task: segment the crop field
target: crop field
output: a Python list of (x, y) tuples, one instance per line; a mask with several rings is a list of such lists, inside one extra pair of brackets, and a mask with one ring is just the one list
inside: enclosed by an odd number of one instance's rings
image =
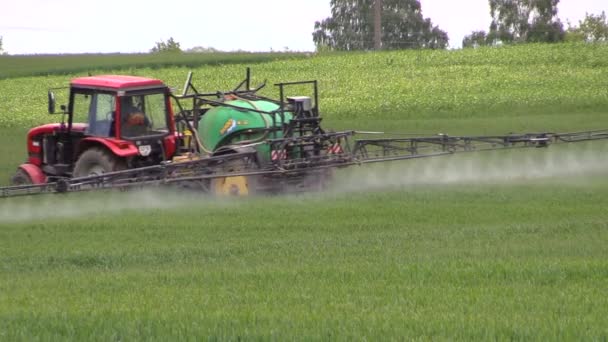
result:
[(41, 76), (57, 74), (68, 74), (76, 72), (87, 72), (103, 70), (132, 69), (147, 67), (157, 69), (172, 66), (179, 66), (191, 68), (207, 65), (219, 65), (245, 63), (259, 63), (285, 59), (295, 59), (305, 57), (304, 53), (289, 52), (275, 53), (265, 53), (228, 52), (224, 53), (189, 53), (131, 54), (78, 54), (56, 55), (0, 55), (0, 79), (15, 77), (36, 76)]
[[(608, 142), (598, 141), (537, 149), (465, 154), (339, 170), (327, 192), (237, 199), (217, 199), (201, 194), (155, 189), (137, 191), (20, 198), (0, 201), (0, 340), (400, 340), (608, 340)], [(319, 79), (324, 127), (424, 134), (504, 134), (509, 132), (590, 130), (608, 127), (608, 45), (530, 45), (525, 46), (457, 51), (414, 51), (318, 55), (291, 60), (278, 60), (252, 65), (255, 83), (269, 80), (265, 93), (274, 95), (273, 82)], [(13, 77), (0, 80), (0, 184), (5, 184), (26, 154), (24, 136), (29, 126), (62, 119), (46, 114), (46, 88), (66, 86), (71, 77), (87, 74), (79, 71), (68, 75)], [(243, 78), (246, 63), (193, 67), (195, 84), (199, 90), (230, 89)], [(161, 68), (119, 68), (106, 72), (158, 77), (180, 91), (189, 67), (173, 66)]]

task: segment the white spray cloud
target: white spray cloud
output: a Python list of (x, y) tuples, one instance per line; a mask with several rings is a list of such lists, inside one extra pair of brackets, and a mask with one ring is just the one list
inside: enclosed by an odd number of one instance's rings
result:
[[(331, 191), (337, 193), (360, 191), (377, 191), (419, 185), (512, 183), (559, 177), (560, 183), (570, 182), (577, 183), (584, 182), (588, 175), (605, 174), (608, 169), (608, 145), (595, 143), (575, 146), (553, 146), (548, 149), (537, 149), (461, 154), (378, 164), (351, 168), (335, 173)], [(88, 193), (36, 196), (11, 199), (1, 199), (0, 204), (0, 223), (12, 223), (48, 219), (76, 218), (100, 214), (118, 213), (131, 210), (163, 210), (185, 206), (213, 204), (217, 205), (217, 201), (205, 195), (165, 190), (154, 189), (125, 192)], [(228, 205), (238, 201), (226, 200), (220, 202)]]
[(124, 211), (146, 209), (169, 209), (182, 206), (193, 201), (205, 201), (205, 197), (190, 193), (185, 194), (172, 191), (153, 189), (155, 190), (141, 190), (125, 192), (93, 193), (61, 194), (26, 197), (10, 199), (3, 199), (0, 205), (0, 223), (9, 223), (58, 218), (74, 218), (100, 214), (119, 213)]
[(338, 192), (382, 189), (417, 185), (450, 184), (487, 184), (517, 182), (560, 177), (560, 182), (583, 182), (586, 175), (601, 174), (608, 170), (608, 162), (606, 145), (595, 146), (585, 145), (583, 149), (579, 146), (553, 146), (548, 149), (534, 149), (457, 154), (449, 156), (443, 156), (371, 165), (337, 174), (334, 190)]

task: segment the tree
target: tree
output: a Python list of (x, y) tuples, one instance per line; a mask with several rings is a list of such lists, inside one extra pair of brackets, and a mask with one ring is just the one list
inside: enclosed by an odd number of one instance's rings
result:
[(190, 53), (216, 53), (220, 52), (220, 51), (212, 47), (210, 47), (196, 46), (186, 50), (185, 52)]
[(3, 48), (3, 38), (4, 37), (0, 36), (0, 55), (6, 54), (6, 53)]
[(560, 0), (489, 0), (490, 8), (490, 12), (492, 19), (487, 39), (492, 42), (501, 42), (505, 43), (516, 42), (558, 42), (563, 40), (565, 35), (562, 23), (557, 17), (557, 6)]
[(601, 42), (608, 42), (608, 23), (604, 10), (600, 15), (586, 14), (585, 18), (581, 21), (579, 21), (579, 27), (569, 27), (567, 31), (567, 40), (572, 41)]
[(486, 32), (482, 30), (483, 31), (474, 31), (469, 35), (465, 36), (463, 40), (462, 45), (463, 48), (476, 47), (487, 45), (492, 42), (488, 42), (488, 38)]
[[(331, 17), (315, 22), (313, 40), (319, 50), (370, 50), (374, 48), (374, 10), (375, 0), (331, 0)], [(431, 20), (422, 16), (420, 2), (416, 0), (383, 0), (381, 13), (382, 49), (408, 49), (425, 48), (442, 49), (448, 46), (448, 34), (432, 24)]]
[(161, 40), (160, 42), (156, 42), (156, 44), (150, 51), (150, 52), (155, 53), (166, 53), (164, 52), (177, 53), (182, 52), (179, 41), (178, 43), (171, 37), (165, 42)]

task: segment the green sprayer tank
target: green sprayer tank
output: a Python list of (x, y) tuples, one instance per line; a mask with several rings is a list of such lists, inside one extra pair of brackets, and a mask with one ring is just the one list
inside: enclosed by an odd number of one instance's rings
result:
[[(204, 148), (209, 151), (215, 151), (223, 146), (241, 143), (253, 142), (257, 142), (264, 139), (265, 129), (273, 127), (273, 115), (251, 111), (239, 110), (235, 108), (218, 106), (210, 109), (202, 116), (199, 122), (199, 134)], [(280, 109), (278, 105), (272, 102), (260, 100), (252, 101), (238, 99), (236, 100), (226, 101), (227, 104), (243, 108), (249, 108), (267, 112), (271, 112)], [(262, 158), (269, 158), (270, 148), (269, 144), (259, 144), (254, 146)], [(275, 115), (275, 126), (281, 128), (282, 124), (280, 115)], [(288, 123), (292, 117), (291, 113), (285, 112), (285, 122)], [(283, 133), (278, 130), (276, 137), (281, 138)], [(274, 133), (267, 138), (275, 138)]]

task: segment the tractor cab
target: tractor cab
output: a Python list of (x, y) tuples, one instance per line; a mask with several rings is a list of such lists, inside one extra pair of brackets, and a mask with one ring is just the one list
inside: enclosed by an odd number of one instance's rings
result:
[[(60, 106), (64, 117), (61, 123), (49, 124), (33, 128), (28, 134), (28, 161), (19, 168), (14, 183), (35, 183), (55, 177), (79, 177), (150, 165), (156, 165), (163, 161), (172, 158), (176, 150), (176, 140), (169, 88), (159, 80), (132, 76), (108, 75), (75, 78), (70, 84), (68, 106)], [(52, 115), (55, 111), (55, 94), (49, 90), (49, 111)]]
[(130, 76), (97, 76), (77, 78), (71, 82), (70, 93), (70, 101), (67, 113), (69, 130), (73, 130), (76, 124), (85, 124), (84, 136), (108, 138), (120, 140), (148, 140), (149, 138), (165, 136), (170, 133), (172, 118), (169, 97), (169, 89), (159, 80)]

